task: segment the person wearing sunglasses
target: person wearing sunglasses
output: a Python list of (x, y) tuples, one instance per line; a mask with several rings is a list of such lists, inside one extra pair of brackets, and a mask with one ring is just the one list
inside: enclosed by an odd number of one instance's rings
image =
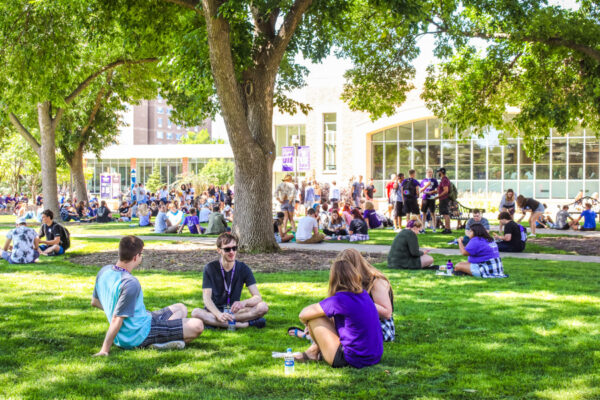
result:
[[(203, 294), (204, 308), (197, 308), (192, 311), (192, 317), (201, 319), (205, 325), (224, 328), (228, 327), (229, 321), (234, 321), (236, 328), (245, 328), (251, 326), (262, 329), (266, 324), (264, 316), (268, 311), (268, 306), (262, 299), (258, 289), (256, 281), (251, 269), (245, 263), (236, 260), (238, 239), (234, 234), (226, 232), (219, 235), (216, 242), (219, 259), (209, 263), (204, 267), (203, 280)], [(252, 297), (244, 300), (240, 300), (244, 284), (248, 289)], [(225, 312), (228, 307), (232, 313)]]
[(113, 343), (119, 347), (126, 349), (150, 347), (158, 350), (171, 349), (181, 349), (185, 347), (185, 343), (190, 342), (201, 334), (204, 328), (203, 322), (195, 318), (187, 318), (188, 311), (185, 305), (178, 303), (150, 313), (145, 308), (141, 286), (137, 278), (132, 275), (132, 271), (142, 262), (143, 241), (137, 237), (132, 235), (121, 238), (119, 245), (119, 260), (116, 264), (106, 265), (97, 274), (91, 305), (104, 311), (110, 325), (104, 339), (101, 349), (95, 356), (108, 356)]

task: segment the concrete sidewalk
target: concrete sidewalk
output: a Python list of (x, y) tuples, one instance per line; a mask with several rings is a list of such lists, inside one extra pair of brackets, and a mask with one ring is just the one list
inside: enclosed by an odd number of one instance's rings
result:
[[(332, 242), (324, 242), (319, 244), (280, 243), (280, 246), (286, 249), (339, 252), (348, 248), (355, 248), (361, 252), (385, 254), (389, 253), (390, 245), (378, 245)], [(575, 255), (553, 254), (515, 253), (502, 253), (502, 258), (515, 258), (533, 260), (568, 261), (577, 262), (596, 263), (600, 263), (600, 257), (596, 256), (585, 256)], [(160, 241), (183, 241), (198, 244), (200, 249), (214, 249), (216, 244), (216, 238), (212, 237), (166, 236), (143, 236), (137, 236), (145, 241), (159, 240)], [(460, 256), (459, 249), (443, 249), (437, 248), (431, 250), (431, 254), (436, 254), (453, 257)], [(123, 236), (115, 235), (110, 236), (100, 235), (82, 235), (75, 234), (71, 237), (78, 238), (106, 238), (119, 239)]]

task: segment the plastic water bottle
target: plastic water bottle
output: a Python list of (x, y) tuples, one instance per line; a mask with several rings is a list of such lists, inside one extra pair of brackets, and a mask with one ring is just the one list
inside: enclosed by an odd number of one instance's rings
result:
[(295, 366), (295, 362), (293, 354), (291, 348), (288, 348), (286, 354), (285, 352), (284, 361), (284, 369), (285, 375), (290, 375), (294, 373)]
[(447, 275), (453, 275), (453, 270), (454, 270), (452, 261), (449, 259), (446, 266)]
[[(228, 320), (228, 331), (235, 331), (236, 329), (236, 323), (235, 319), (231, 320)], [(225, 313), (233, 316), (233, 314), (229, 306), (226, 306), (224, 310)]]

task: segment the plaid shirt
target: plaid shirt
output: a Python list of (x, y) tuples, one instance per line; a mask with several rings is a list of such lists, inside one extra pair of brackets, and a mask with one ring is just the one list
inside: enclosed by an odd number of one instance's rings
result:
[(502, 262), (500, 258), (494, 258), (492, 259), (478, 263), (472, 263), (472, 265), (476, 265), (479, 269), (482, 278), (504, 278), (509, 277), (504, 274)]

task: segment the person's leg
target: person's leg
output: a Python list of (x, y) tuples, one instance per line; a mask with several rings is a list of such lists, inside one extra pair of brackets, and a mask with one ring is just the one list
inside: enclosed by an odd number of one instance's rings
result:
[(187, 344), (196, 338), (203, 332), (204, 328), (203, 321), (197, 318), (182, 318), (183, 332), (183, 339)]
[[(292, 230), (293, 231), (294, 231), (295, 233), (296, 229), (294, 218), (294, 209), (292, 205), (291, 209), (284, 213), (286, 214), (291, 226)], [(285, 223), (284, 226), (286, 226)]]
[(531, 234), (535, 235), (536, 233), (536, 222), (543, 214), (543, 213), (536, 211), (532, 211), (531, 214), (529, 221), (531, 232)]
[(445, 228), (445, 229), (450, 230), (450, 216), (451, 215), (447, 214), (445, 216), (444, 214)]
[(177, 233), (179, 226), (175, 225), (168, 227), (165, 232), (166, 233)]
[(184, 304), (180, 303), (176, 303), (167, 307), (172, 313), (172, 315), (167, 319), (182, 319), (187, 318), (188, 312), (187, 308)]
[(433, 257), (427, 254), (425, 254), (420, 257), (421, 263), (421, 267), (424, 268), (428, 267), (433, 264), (434, 260)]
[(464, 261), (458, 263), (454, 266), (454, 270), (458, 272), (462, 272), (469, 275), (472, 275), (471, 268), (471, 263)]
[(290, 234), (287, 234), (282, 237), (281, 236), (281, 241), (283, 242), (287, 242), (291, 241), (294, 237), (294, 236)]
[[(197, 308), (192, 311), (191, 317), (194, 318), (199, 319), (206, 325), (217, 327), (224, 328), (228, 327), (228, 323), (217, 320), (215, 316), (210, 312), (205, 309)], [(236, 328), (245, 328), (250, 325), (246, 322), (236, 321)]]
[(265, 302), (261, 302), (255, 306), (251, 307), (246, 307), (242, 309), (234, 314), (236, 321), (243, 322), (251, 321), (252, 320), (263, 317), (269, 310), (268, 306)]
[[(44, 250), (40, 253), (47, 256), (53, 253), (59, 253), (61, 248), (60, 247), (59, 245), (52, 245), (54, 246), (49, 246)], [(41, 245), (40, 248), (41, 250)]]
[(320, 351), (324, 360), (330, 365), (333, 363), (335, 356), (340, 345), (340, 339), (336, 331), (335, 326), (331, 319), (324, 317), (320, 317), (308, 321), (307, 325), (309, 329), (309, 333), (314, 342), (305, 352), (310, 359), (316, 360)]

